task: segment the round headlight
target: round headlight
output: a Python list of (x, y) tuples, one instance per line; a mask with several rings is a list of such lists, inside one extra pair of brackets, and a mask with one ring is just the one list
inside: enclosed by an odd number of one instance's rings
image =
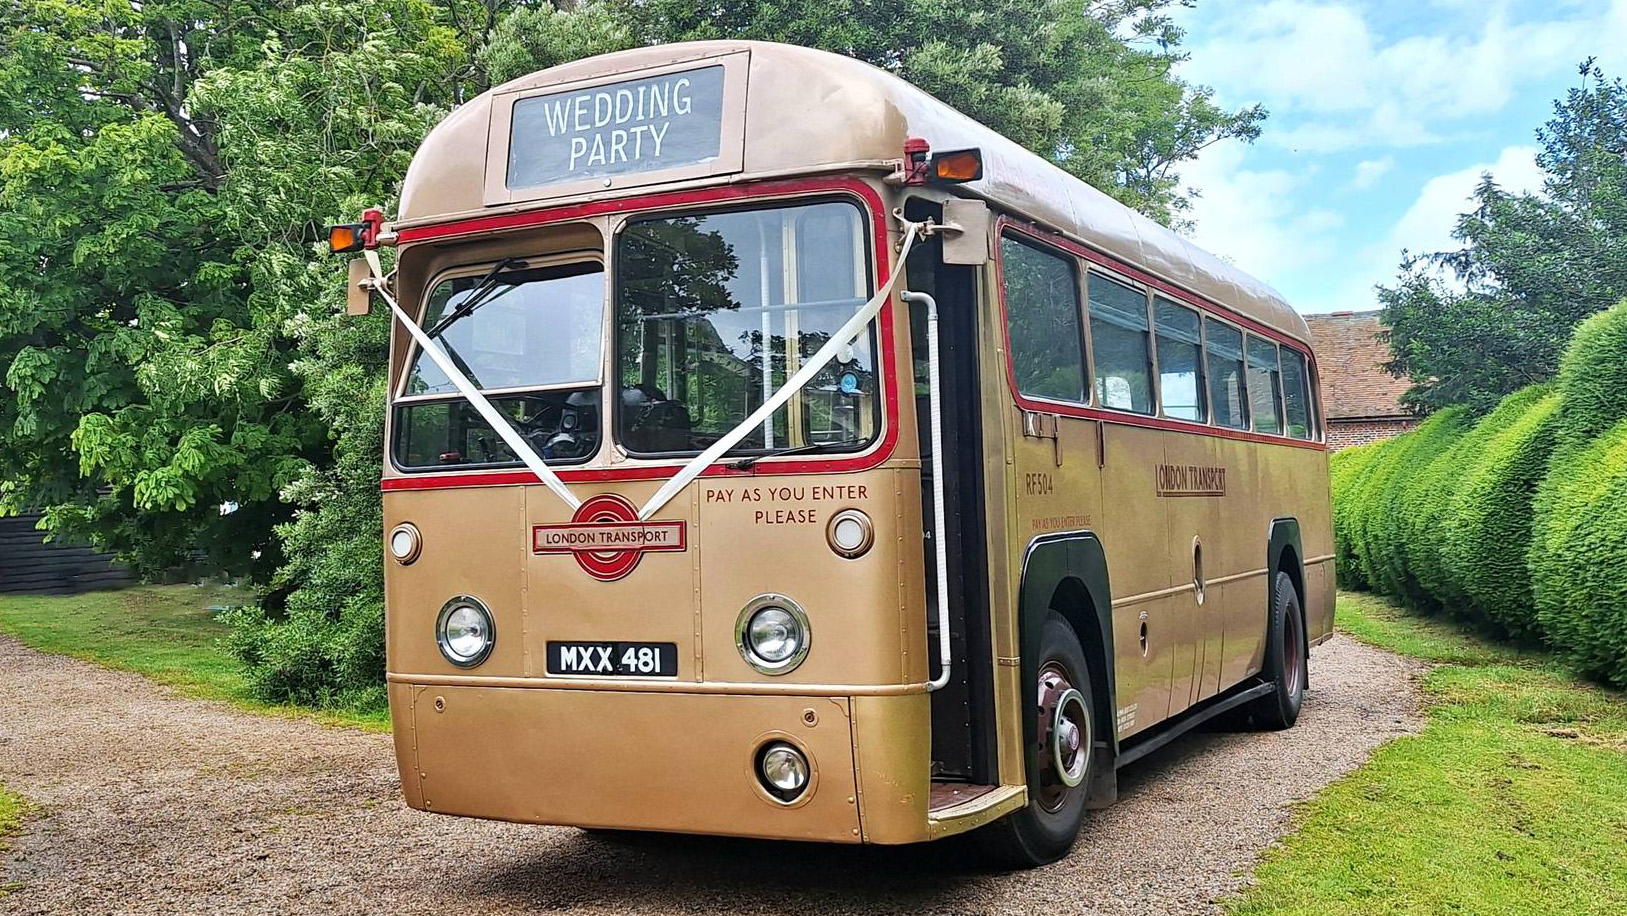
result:
[(765, 661), (775, 664), (783, 663), (797, 652), (803, 639), (803, 633), (795, 618), (783, 608), (767, 607), (754, 614), (749, 624), (748, 641), (753, 653)]
[(403, 523), (393, 528), (388, 538), (388, 549), (393, 558), (404, 565), (409, 564), (416, 560), (421, 550), (421, 537), (417, 528), (409, 523)]
[(766, 746), (759, 756), (759, 776), (766, 791), (775, 798), (785, 802), (792, 802), (801, 795), (808, 785), (810, 777), (810, 767), (807, 758), (795, 746), (782, 742), (775, 742)]
[(806, 615), (796, 603), (781, 595), (763, 595), (748, 603), (737, 620), (737, 645), (744, 659), (759, 672), (776, 675), (786, 673), (798, 666), (809, 651), (810, 633)]
[(443, 605), (437, 621), (437, 641), (444, 658), (458, 667), (474, 667), (483, 662), (491, 651), (495, 636), (493, 620), (490, 611), (479, 600), (469, 596), (457, 596)]

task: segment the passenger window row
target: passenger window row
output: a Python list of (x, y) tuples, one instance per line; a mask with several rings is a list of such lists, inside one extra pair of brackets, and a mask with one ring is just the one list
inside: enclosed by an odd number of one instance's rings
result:
[(1023, 396), (1065, 404), (1089, 406), (1305, 440), (1318, 438), (1306, 355), (1168, 298), (1089, 269), (1075, 257), (1007, 233), (1000, 241), (1008, 338), (1016, 387)]

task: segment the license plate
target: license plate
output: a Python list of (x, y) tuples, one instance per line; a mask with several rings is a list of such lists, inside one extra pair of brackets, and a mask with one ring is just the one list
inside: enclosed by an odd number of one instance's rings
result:
[(671, 642), (583, 641), (548, 641), (547, 646), (547, 670), (550, 675), (622, 677), (677, 677), (677, 645)]

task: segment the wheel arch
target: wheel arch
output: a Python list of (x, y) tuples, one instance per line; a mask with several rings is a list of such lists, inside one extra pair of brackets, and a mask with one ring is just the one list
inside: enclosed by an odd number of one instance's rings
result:
[(1018, 610), (1020, 640), (1019, 683), (1023, 685), (1024, 710), (1023, 723), (1025, 762), (1031, 771), (1036, 764), (1037, 730), (1037, 699), (1027, 687), (1036, 682), (1041, 630), (1048, 611), (1054, 608), (1066, 619), (1077, 635), (1091, 665), (1090, 676), (1093, 696), (1097, 698), (1094, 715), (1098, 738), (1111, 759), (1117, 757), (1116, 698), (1114, 670), (1114, 649), (1108, 571), (1103, 546), (1093, 531), (1075, 531), (1042, 536), (1031, 541), (1024, 555)]
[(1267, 594), (1269, 602), (1275, 602), (1275, 582), (1277, 572), (1287, 573), (1294, 587), (1300, 608), (1299, 631), (1303, 649), (1308, 655), (1309, 641), (1309, 623), (1302, 546), (1299, 523), (1296, 518), (1284, 517), (1272, 520), (1268, 541), (1267, 564), (1268, 585)]
[(1302, 541), (1298, 519), (1291, 517), (1281, 517), (1272, 520), (1268, 539), (1267, 568), (1272, 577), (1277, 572), (1287, 572), (1294, 584), (1303, 607), (1306, 599)]

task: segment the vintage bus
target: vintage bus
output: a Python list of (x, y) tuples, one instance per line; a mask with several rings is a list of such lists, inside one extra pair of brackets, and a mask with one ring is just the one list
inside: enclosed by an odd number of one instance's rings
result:
[[(566, 64), (502, 85), (458, 109), (428, 136), (410, 166), (394, 220), (375, 211), (332, 234), (334, 249), (364, 252), (353, 266), (352, 311), (388, 306), (393, 315), (384, 495), (389, 696), (404, 797), (412, 807), (450, 815), (596, 828), (895, 845), (978, 829), (996, 854), (1019, 865), (1052, 861), (1067, 852), (1088, 810), (1114, 801), (1117, 770), (1216, 715), (1273, 729), (1293, 725), (1307, 685), (1307, 649), (1330, 635), (1334, 598), (1326, 453), (1307, 325), (1270, 289), (895, 77), (842, 56), (778, 44), (726, 41), (641, 48)], [(382, 277), (377, 247), (394, 247), (394, 269)]]

